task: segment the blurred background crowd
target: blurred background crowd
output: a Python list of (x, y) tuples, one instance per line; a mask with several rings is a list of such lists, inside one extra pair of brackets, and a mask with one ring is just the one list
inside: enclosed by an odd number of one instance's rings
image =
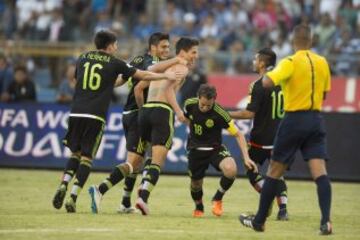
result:
[[(292, 53), (291, 40), (291, 31), (293, 26), (300, 23), (312, 25), (314, 40), (312, 50), (326, 56), (331, 66), (333, 75), (360, 76), (360, 0), (0, 0), (0, 81), (1, 101), (6, 101), (26, 99), (30, 100), (70, 102), (74, 84), (69, 77), (73, 73), (76, 56), (82, 51), (90, 49), (93, 34), (101, 29), (110, 29), (118, 34), (119, 48), (119, 56), (126, 61), (145, 51), (148, 36), (155, 31), (170, 32), (173, 43), (181, 36), (191, 36), (201, 39), (201, 59), (198, 67), (190, 77), (188, 86), (184, 85), (183, 95), (191, 96), (199, 83), (206, 82), (206, 75), (212, 73), (241, 74), (252, 72), (252, 60), (254, 52), (264, 47), (271, 47), (277, 54), (279, 59)], [(114, 101), (122, 103), (127, 90), (121, 89), (114, 93)]]

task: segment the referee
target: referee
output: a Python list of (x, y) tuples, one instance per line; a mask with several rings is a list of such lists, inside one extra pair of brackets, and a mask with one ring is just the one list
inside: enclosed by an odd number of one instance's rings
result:
[(321, 212), (320, 235), (328, 235), (332, 233), (332, 226), (330, 220), (331, 192), (331, 185), (327, 174), (325, 160), (328, 159), (326, 147), (326, 133), (322, 117), (320, 113), (323, 100), (330, 89), (330, 72), (329, 67), (325, 58), (316, 54), (309, 50), (312, 42), (310, 27), (305, 25), (297, 25), (294, 30), (293, 39), (294, 55), (282, 59), (275, 69), (267, 73), (264, 77), (262, 81), (264, 87), (271, 87), (275, 85), (280, 85), (284, 95), (284, 105), (285, 115), (279, 126), (275, 139), (273, 153), (267, 173), (266, 179), (262, 189), (258, 211), (256, 215), (251, 215), (241, 214), (239, 218), (240, 222), (245, 226), (252, 228), (256, 231), (264, 231), (266, 218), (268, 210), (276, 194), (277, 186), (286, 169), (291, 166), (293, 157), (296, 151), (300, 150), (304, 160), (308, 163), (312, 176), (316, 183), (319, 203)]

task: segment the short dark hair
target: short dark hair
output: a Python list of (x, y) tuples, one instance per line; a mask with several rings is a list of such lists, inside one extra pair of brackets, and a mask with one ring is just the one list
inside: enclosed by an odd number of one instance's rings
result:
[(312, 37), (311, 30), (310, 26), (304, 24), (300, 24), (296, 26), (295, 27), (293, 31), (293, 39), (294, 43), (298, 46), (305, 47), (309, 48), (312, 42)]
[(214, 86), (207, 84), (201, 84), (198, 90), (197, 94), (199, 98), (202, 97), (204, 97), (208, 99), (216, 99), (217, 95), (216, 88)]
[(193, 46), (197, 46), (199, 45), (199, 41), (196, 39), (186, 37), (182, 37), (177, 41), (176, 46), (176, 54), (177, 54), (182, 50), (186, 51), (190, 50)]
[(111, 44), (112, 44), (117, 41), (117, 39), (116, 35), (112, 32), (108, 30), (99, 30), (101, 31), (97, 32), (94, 38), (94, 42), (96, 47), (96, 49), (105, 49)]
[(20, 71), (26, 73), (27, 73), (27, 69), (25, 65), (16, 65), (14, 68), (14, 72)]
[(157, 45), (161, 42), (159, 41), (166, 40), (170, 40), (170, 38), (169, 34), (160, 32), (156, 32), (154, 33), (149, 37), (148, 44), (149, 50), (152, 44), (153, 45)]
[(275, 53), (272, 49), (268, 48), (263, 48), (257, 52), (258, 55), (260, 60), (265, 62), (267, 68), (268, 67), (275, 66), (277, 57)]

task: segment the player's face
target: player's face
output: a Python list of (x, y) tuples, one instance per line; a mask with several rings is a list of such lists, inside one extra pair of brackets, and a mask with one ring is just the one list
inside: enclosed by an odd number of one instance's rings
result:
[(253, 60), (253, 71), (257, 72), (258, 74), (260, 67), (260, 63), (259, 54), (256, 54)]
[(193, 46), (193, 47), (186, 52), (185, 51), (184, 57), (186, 61), (187, 59), (188, 63), (188, 67), (192, 68), (193, 66), (194, 68), (195, 62), (198, 58), (199, 57), (198, 50), (198, 46)]
[(212, 109), (213, 105), (214, 105), (215, 99), (208, 99), (205, 97), (200, 97), (199, 100), (199, 110), (204, 113), (205, 113)]
[(156, 47), (156, 56), (160, 58), (162, 60), (168, 59), (170, 52), (170, 44), (168, 40), (161, 40), (157, 46)]
[(116, 40), (115, 42), (109, 45), (109, 48), (112, 54), (114, 54), (118, 49), (118, 43)]

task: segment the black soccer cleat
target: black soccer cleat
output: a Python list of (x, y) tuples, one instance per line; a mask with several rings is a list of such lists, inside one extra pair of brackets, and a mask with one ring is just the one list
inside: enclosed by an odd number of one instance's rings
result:
[(54, 208), (59, 209), (62, 207), (66, 193), (67, 190), (65, 185), (61, 185), (57, 190), (54, 196), (52, 203), (54, 207)]
[(254, 222), (255, 215), (252, 215), (242, 214), (239, 216), (239, 220), (243, 226), (251, 228), (255, 231), (260, 232), (264, 232), (265, 229), (264, 224), (259, 224)]
[(320, 227), (320, 231), (319, 234), (322, 235), (328, 235), (332, 234), (332, 226), (331, 222), (326, 222), (326, 223), (321, 225)]
[(282, 221), (288, 221), (289, 219), (288, 213), (286, 208), (282, 208), (284, 209), (280, 209), (277, 215), (277, 220)]

